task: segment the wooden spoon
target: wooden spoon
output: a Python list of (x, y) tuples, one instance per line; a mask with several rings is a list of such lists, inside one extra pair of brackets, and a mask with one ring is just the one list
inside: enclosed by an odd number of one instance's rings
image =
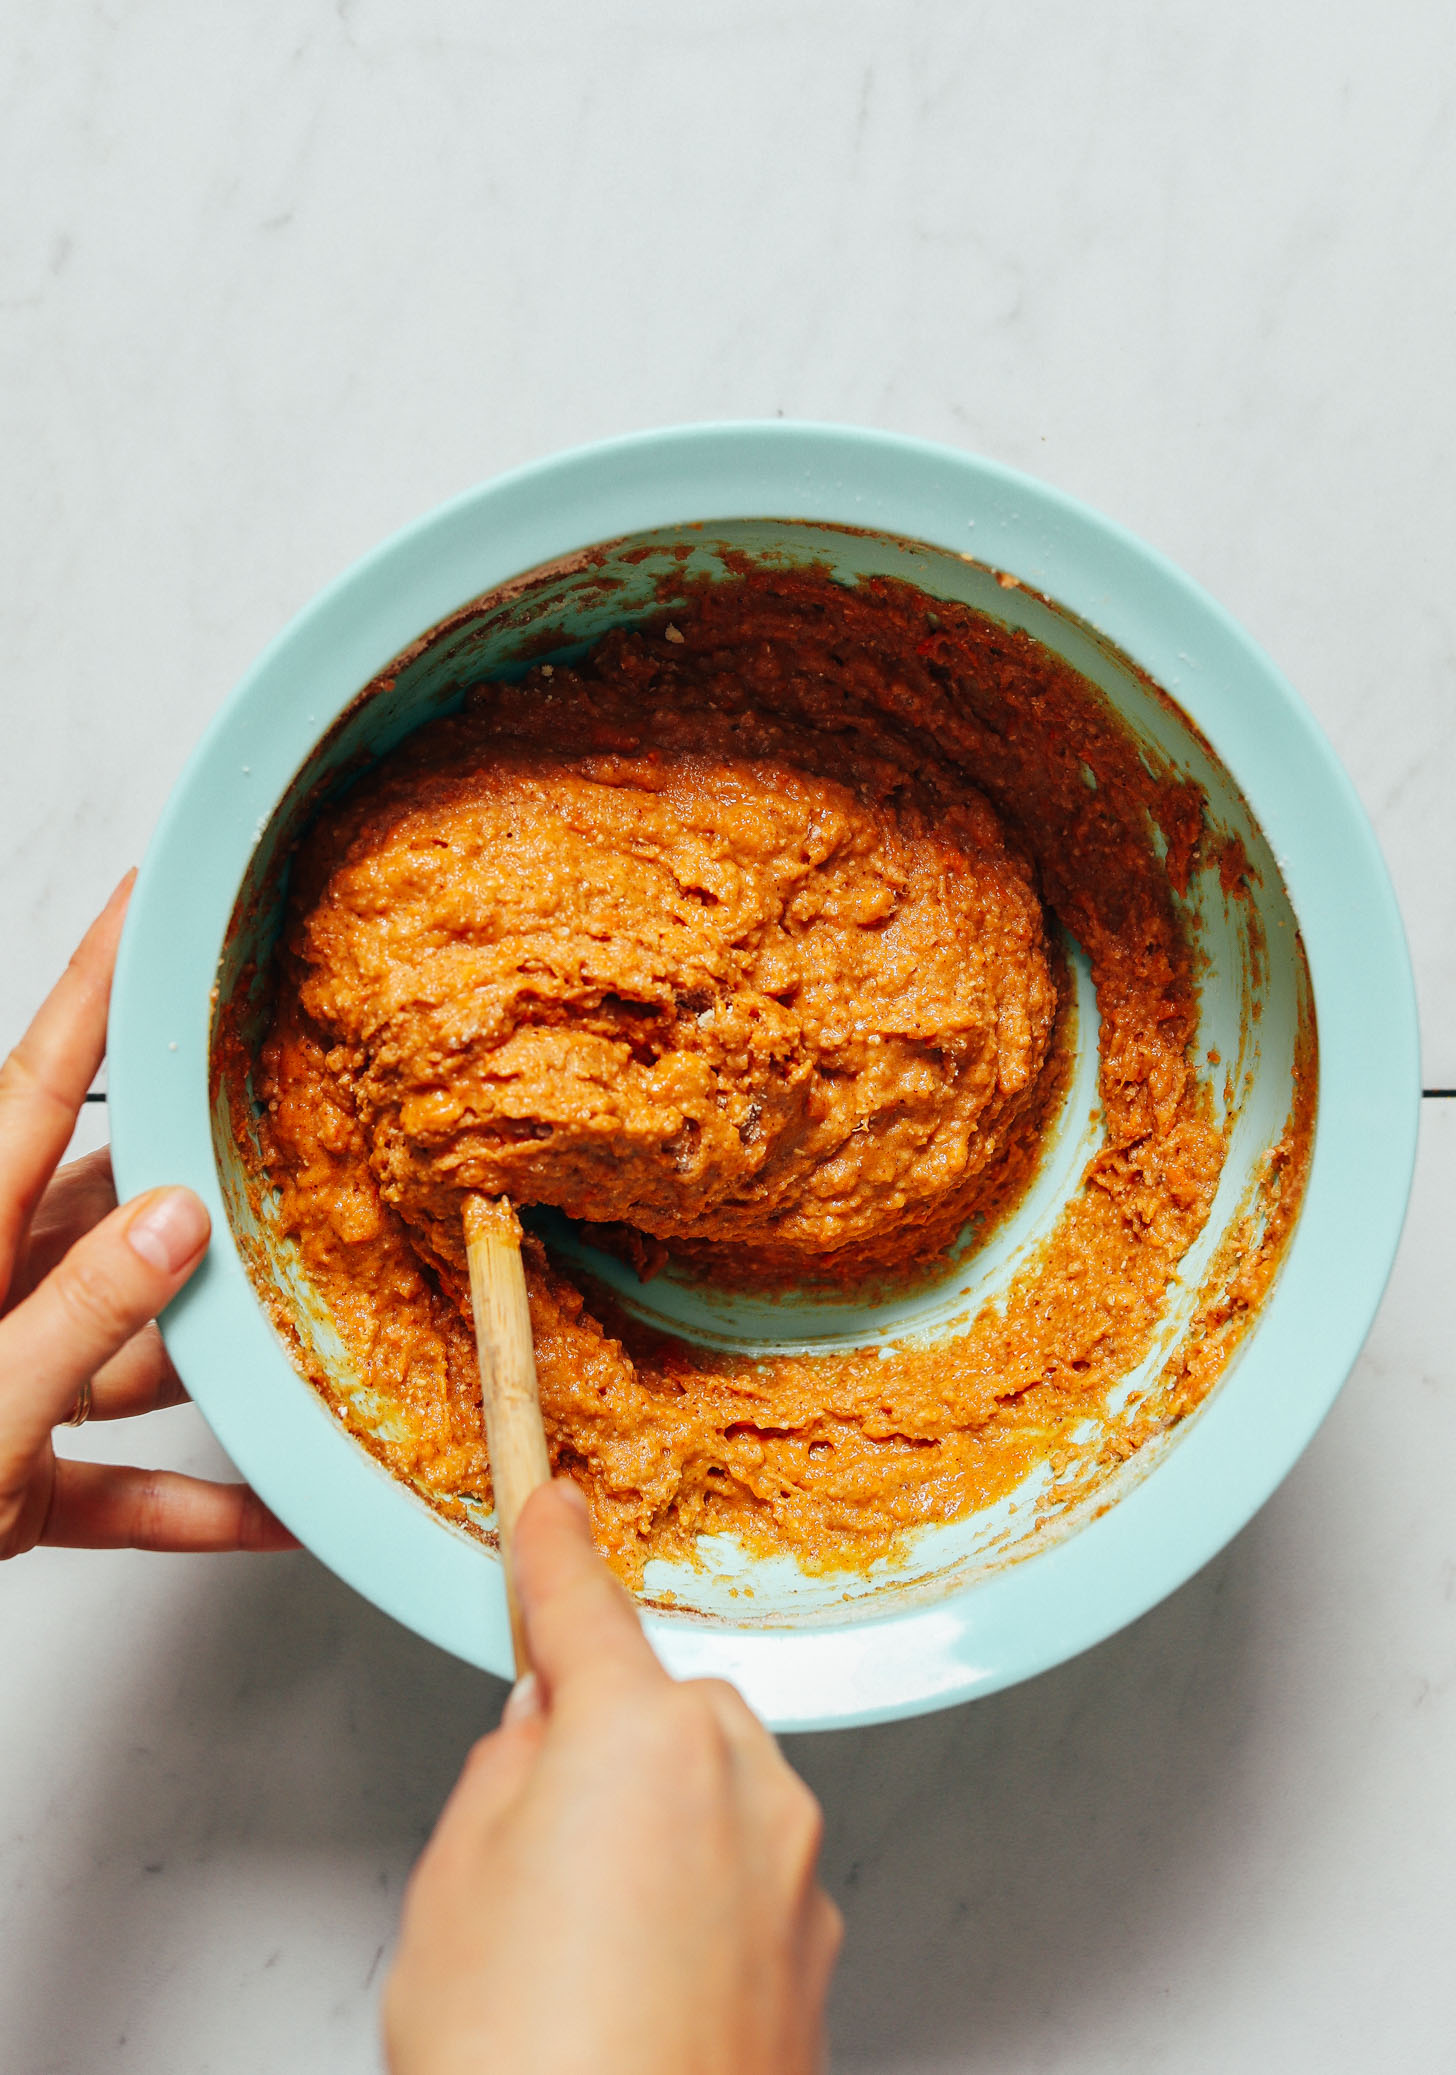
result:
[(517, 1677), (531, 1669), (515, 1582), (513, 1545), (517, 1518), (530, 1491), (550, 1480), (551, 1472), (539, 1402), (528, 1305), (521, 1256), (521, 1227), (507, 1198), (466, 1197), (463, 1219), (488, 1448)]

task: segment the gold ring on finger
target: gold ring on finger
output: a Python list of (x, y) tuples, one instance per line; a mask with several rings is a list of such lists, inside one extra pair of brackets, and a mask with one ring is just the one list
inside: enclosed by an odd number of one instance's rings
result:
[(73, 1410), (63, 1424), (69, 1427), (79, 1427), (86, 1423), (92, 1412), (92, 1380), (88, 1378), (83, 1381)]

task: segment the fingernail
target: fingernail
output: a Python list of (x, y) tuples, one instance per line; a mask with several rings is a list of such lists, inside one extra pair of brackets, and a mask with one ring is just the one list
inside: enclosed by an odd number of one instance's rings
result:
[(539, 1684), (535, 1672), (526, 1672), (513, 1686), (502, 1712), (502, 1725), (510, 1725), (529, 1721), (541, 1715), (542, 1707)]
[(117, 884), (105, 905), (103, 913), (115, 905), (125, 895), (129, 895), (138, 874), (138, 867), (132, 865)]
[(177, 1273), (199, 1253), (207, 1242), (210, 1229), (209, 1215), (199, 1199), (188, 1190), (177, 1188), (157, 1192), (127, 1225), (125, 1237), (134, 1251), (158, 1271), (170, 1275)]
[(590, 1521), (590, 1508), (586, 1497), (571, 1478), (563, 1476), (553, 1478), (553, 1489), (560, 1494), (561, 1498), (577, 1512), (582, 1519)]

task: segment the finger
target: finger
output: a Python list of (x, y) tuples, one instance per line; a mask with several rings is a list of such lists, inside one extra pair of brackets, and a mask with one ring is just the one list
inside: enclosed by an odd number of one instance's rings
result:
[(8, 1287), (29, 1218), (69, 1141), (81, 1102), (104, 1057), (107, 1009), (117, 946), (135, 872), (127, 874), (86, 934), (63, 975), (0, 1070), (0, 1292)]
[[(538, 1716), (524, 1723), (502, 1726), (474, 1746), (411, 1876), (405, 1899), (402, 1936), (408, 1944), (422, 1908), (430, 1915), (439, 1907), (446, 1922), (467, 1927), (479, 1904), (481, 1868), (491, 1861), (494, 1834), (531, 1783), (545, 1730), (545, 1719)], [(438, 1937), (430, 1935), (430, 1946), (439, 1957)]]
[(820, 1888), (814, 1898), (809, 1942), (812, 1962), (820, 1972), (826, 1984), (837, 1960), (845, 1935), (845, 1922), (841, 1908)]
[(534, 1771), (544, 1732), (543, 1716), (511, 1722), (503, 1717), (501, 1727), (475, 1744), (445, 1806), (437, 1836), (449, 1835), (455, 1846), (471, 1854), (477, 1850), (482, 1836), (517, 1799)]
[(644, 1636), (633, 1603), (593, 1546), (585, 1502), (569, 1483), (557, 1481), (530, 1494), (517, 1524), (514, 1546), (517, 1585), (527, 1632), (530, 1658), (552, 1707), (577, 1684), (607, 1677), (622, 1681), (666, 1678)]
[(62, 1167), (48, 1185), (31, 1219), (28, 1233), (15, 1267), (4, 1309), (11, 1308), (42, 1281), (74, 1242), (118, 1205), (108, 1146), (104, 1147)]
[(188, 1189), (153, 1189), (117, 1210), (74, 1246), (38, 1288), (0, 1322), (0, 1492), (15, 1490), (50, 1429), (68, 1416), (80, 1387), (170, 1300), (200, 1260), (210, 1231), (206, 1209)]
[(760, 1820), (767, 1819), (772, 1833), (774, 1865), (796, 1885), (814, 1881), (823, 1835), (823, 1817), (818, 1801), (783, 1754), (777, 1742), (734, 1687), (721, 1679), (688, 1681), (681, 1690), (695, 1695), (712, 1710), (731, 1758), (745, 1805), (757, 1810)]
[(778, 1744), (735, 1687), (720, 1678), (688, 1681), (685, 1688), (705, 1702), (713, 1713), (744, 1790), (754, 1797), (772, 1793), (776, 1800), (786, 1796), (795, 1802), (808, 1791), (783, 1755)]
[(170, 1360), (159, 1329), (151, 1322), (95, 1373), (92, 1382), (91, 1419), (102, 1421), (134, 1417), (187, 1401), (188, 1393)]
[(845, 1936), (845, 1925), (842, 1911), (820, 1887), (810, 1899), (800, 1953), (800, 1975), (806, 1998), (817, 2019), (826, 1999)]
[(62, 1459), (57, 1461), (50, 1509), (39, 1540), (46, 1545), (93, 1548), (126, 1548), (173, 1552), (274, 1551), (298, 1547), (295, 1539), (245, 1485), (212, 1483), (176, 1473)]
[(792, 1770), (783, 1759), (776, 1741), (736, 1688), (726, 1680), (705, 1678), (688, 1682), (690, 1690), (700, 1695), (712, 1709), (728, 1742), (734, 1747), (772, 1754), (792, 1775)]

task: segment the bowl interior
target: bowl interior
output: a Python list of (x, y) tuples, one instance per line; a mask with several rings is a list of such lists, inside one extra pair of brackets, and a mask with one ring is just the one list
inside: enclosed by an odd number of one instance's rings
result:
[[(865, 575), (891, 575), (1025, 631), (1073, 665), (1115, 709), (1151, 764), (1194, 779), (1204, 792), (1217, 850), (1249, 867), (1237, 874), (1206, 864), (1178, 900), (1197, 948), (1198, 1060), (1228, 1136), (1228, 1154), (1212, 1214), (1176, 1278), (1155, 1345), (1053, 1469), (1045, 1464), (998, 1504), (953, 1524), (920, 1531), (903, 1557), (860, 1574), (807, 1575), (788, 1559), (751, 1559), (723, 1537), (700, 1545), (701, 1568), (657, 1562), (648, 1568), (647, 1595), (674, 1610), (738, 1629), (833, 1624), (936, 1599), (1073, 1533), (1150, 1474), (1192, 1422), (1158, 1435), (1125, 1460), (1117, 1447), (1203, 1314), (1212, 1277), (1236, 1271), (1235, 1236), (1257, 1244), (1266, 1164), (1290, 1117), (1297, 1059), (1312, 1057), (1313, 1001), (1295, 917), (1276, 860), (1240, 790), (1191, 720), (1126, 657), (1081, 619), (984, 564), (932, 545), (882, 533), (798, 521), (733, 519), (644, 531), (525, 574), (450, 615), (391, 663), (319, 742), (270, 813), (263, 815), (224, 946), (214, 1031), (233, 1015), (246, 1041), (266, 1013), (266, 975), (286, 899), (289, 849), (315, 808), (422, 723), (459, 705), (471, 684), (578, 656), (609, 628), (656, 616), (680, 597), (683, 583), (752, 561), (822, 567), (847, 584)], [(559, 1224), (548, 1237), (612, 1287), (626, 1309), (687, 1339), (744, 1353), (813, 1352), (947, 1340), (1003, 1295), (1017, 1271), (1048, 1238), (1101, 1140), (1095, 996), (1080, 947), (1066, 944), (1075, 986), (1072, 1071), (1032, 1188), (984, 1246), (964, 1238), (938, 1280), (907, 1295), (871, 1303), (806, 1294), (767, 1299), (721, 1292), (676, 1269), (642, 1285), (624, 1265)], [(296, 1253), (249, 1182), (257, 1140), (250, 1083), (221, 1070), (213, 1077), (213, 1145), (226, 1212), (242, 1257), (286, 1295), (295, 1331), (361, 1426), (379, 1430), (391, 1415), (361, 1384)], [(468, 1541), (462, 1529), (432, 1515), (437, 1533)], [(495, 1565), (494, 1550), (476, 1542), (480, 1564)]]

